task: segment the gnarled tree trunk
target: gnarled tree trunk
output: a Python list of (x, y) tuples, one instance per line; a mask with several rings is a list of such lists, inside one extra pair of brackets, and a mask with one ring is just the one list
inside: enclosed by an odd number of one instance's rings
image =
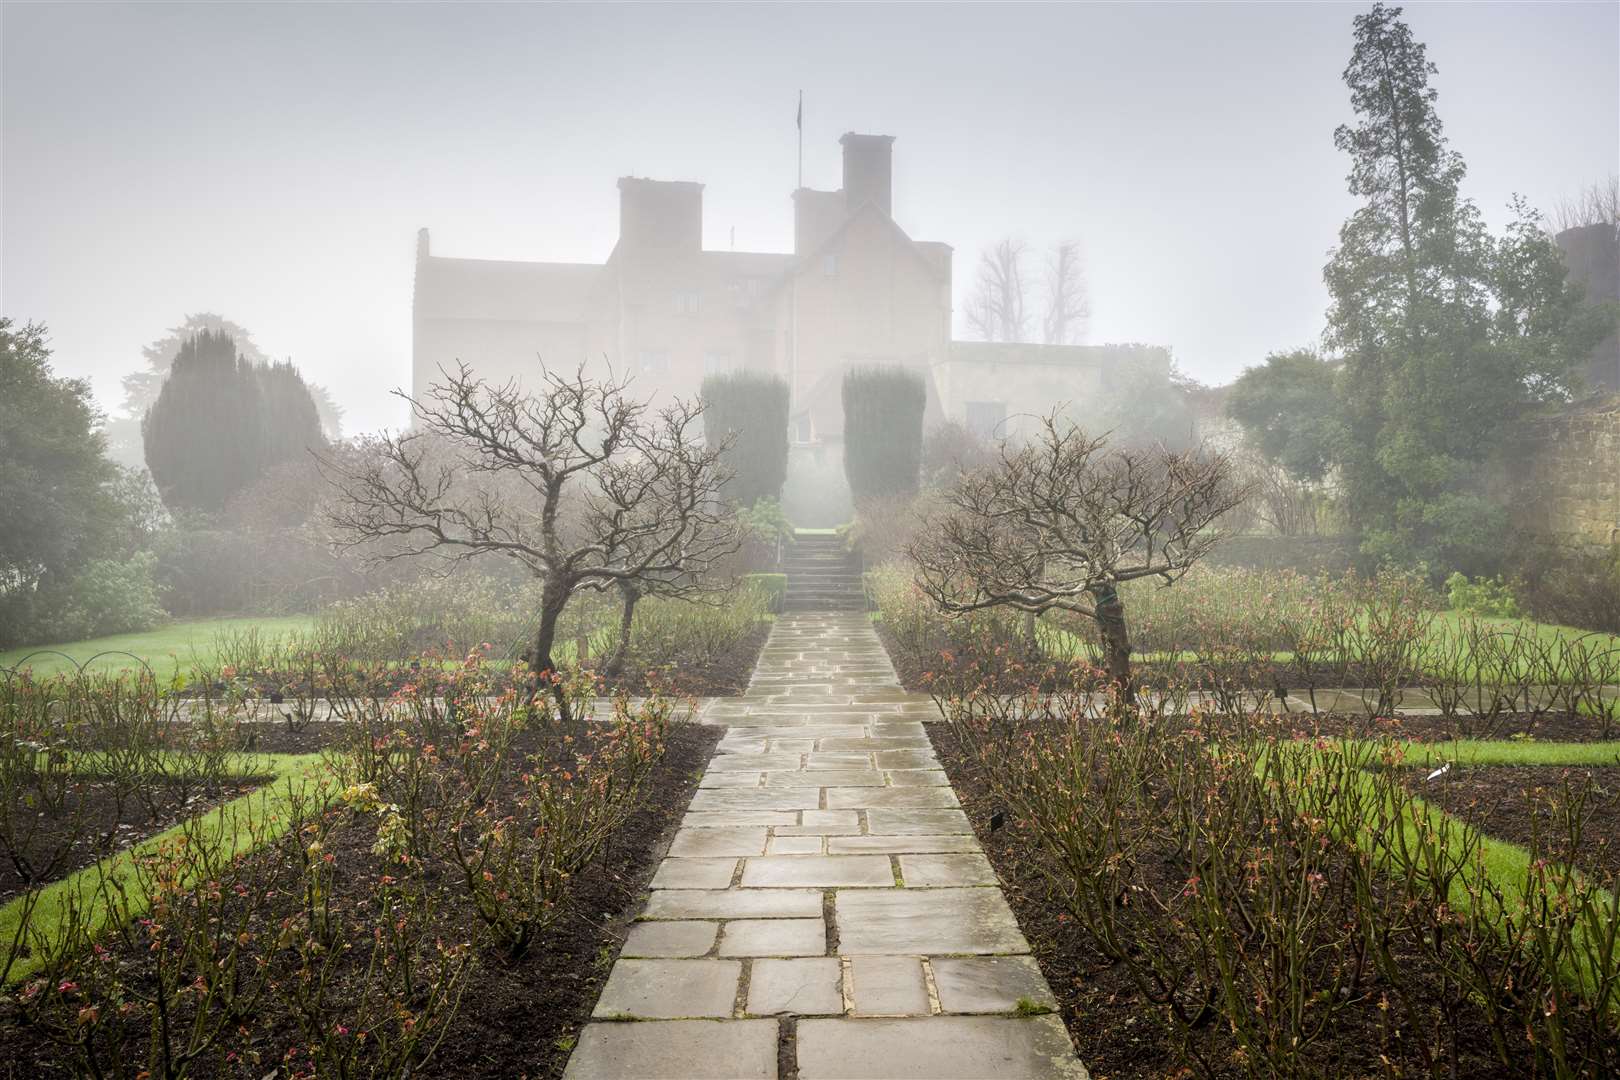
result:
[(1134, 698), (1130, 659), (1130, 646), (1124, 614), (1124, 606), (1113, 584), (1104, 582), (1089, 589), (1095, 601), (1094, 609), (1104, 653), (1104, 668), (1123, 699)]
[(620, 674), (629, 650), (635, 608), (642, 594), (627, 578), (619, 583), (622, 605), (619, 633), (614, 652), (603, 672), (610, 678), (615, 678)]
[(557, 624), (566, 606), (569, 591), (547, 584), (542, 593), (540, 617), (530, 661), (534, 693), (539, 694), (550, 690), (557, 703), (560, 717), (566, 724), (572, 721), (572, 715), (565, 688), (558, 674), (552, 655), (555, 643)]

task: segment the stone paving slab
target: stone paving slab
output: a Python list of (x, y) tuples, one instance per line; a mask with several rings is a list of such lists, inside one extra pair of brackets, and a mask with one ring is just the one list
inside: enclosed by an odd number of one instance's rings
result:
[(726, 827), (682, 828), (676, 834), (669, 848), (669, 855), (673, 857), (708, 857), (762, 855), (766, 847), (768, 828), (762, 827)]
[(1028, 947), (998, 887), (866, 890), (838, 890), (834, 902), (840, 954), (928, 954), (1028, 953)]
[(751, 1015), (787, 1014), (794, 1015), (843, 1014), (842, 965), (838, 959), (829, 957), (784, 959), (761, 959), (752, 964), (747, 1010)]
[(723, 890), (661, 890), (651, 892), (642, 917), (648, 919), (683, 919), (800, 918), (821, 915), (823, 908), (823, 894), (820, 890), (754, 889), (727, 889)]
[(918, 835), (876, 835), (830, 836), (827, 842), (828, 854), (886, 853), (891, 854), (920, 853), (979, 852), (979, 846), (972, 834), (950, 835)]
[(905, 884), (910, 887), (965, 886), (994, 885), (1000, 884), (986, 856), (976, 852), (932, 854), (901, 854), (898, 858), (901, 874)]
[(922, 958), (909, 956), (853, 956), (849, 964), (849, 983), (853, 1016), (930, 1015), (931, 1007)]
[(664, 859), (649, 885), (653, 889), (725, 889), (729, 887), (735, 875), (739, 860), (735, 858), (671, 858)]
[(821, 918), (809, 919), (780, 919), (734, 920), (724, 924), (725, 933), (718, 950), (721, 956), (742, 957), (756, 957), (826, 956), (827, 936), (825, 922)]
[(1088, 1074), (1077, 1058), (1063, 1024), (1053, 1015), (1026, 1018), (946, 1016), (893, 1019), (804, 1019), (797, 1024), (797, 1057), (800, 1080), (1066, 1080), (1086, 1080)]
[(1034, 960), (1027, 956), (998, 956), (994, 957), (936, 957), (931, 962), (931, 969), (942, 1010), (951, 1013), (1001, 1013), (1018, 1011), (1021, 1003), (1056, 1011), (1058, 1003)]
[(920, 722), (936, 715), (929, 699), (903, 691), (865, 616), (803, 614), (778, 619), (747, 694), (704, 707), (700, 722), (727, 726), (609, 977), (565, 1075), (576, 1080), (610, 1077), (776, 1077), (779, 1061), (802, 1077), (1083, 1078), (1085, 1074), (1057, 1017), (1018, 1017), (1019, 1004), (1048, 1007), (1054, 1002)]
[(775, 1080), (778, 1076), (778, 1022), (763, 1020), (706, 1020), (653, 1021), (633, 1023), (595, 1023), (586, 1025), (564, 1072), (564, 1080)]
[(741, 884), (746, 887), (821, 887), (878, 886), (891, 888), (896, 884), (890, 859), (883, 855), (783, 855), (747, 859)]
[(718, 924), (710, 922), (672, 921), (649, 921), (636, 924), (629, 929), (620, 956), (640, 958), (658, 958), (703, 957), (713, 948), (718, 934)]
[(733, 960), (703, 959), (672, 959), (658, 960), (621, 958), (613, 967), (592, 1014), (593, 1018), (618, 1018), (625, 1017), (664, 1019), (731, 1016), (742, 969), (740, 962)]

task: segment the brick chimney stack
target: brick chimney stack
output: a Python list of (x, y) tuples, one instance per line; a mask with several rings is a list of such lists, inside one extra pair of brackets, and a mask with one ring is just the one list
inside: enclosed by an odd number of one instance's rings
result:
[(620, 197), (620, 246), (628, 250), (698, 253), (702, 245), (702, 202), (703, 184), (689, 181), (663, 181), (634, 177), (621, 177), (618, 182)]
[(892, 215), (892, 152), (893, 136), (850, 133), (843, 134), (840, 140), (843, 150), (843, 187), (847, 210), (852, 213), (867, 201), (873, 202), (886, 214)]

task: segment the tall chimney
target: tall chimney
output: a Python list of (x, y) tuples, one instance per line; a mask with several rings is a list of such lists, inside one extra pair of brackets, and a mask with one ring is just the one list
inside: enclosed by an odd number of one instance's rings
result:
[(840, 140), (843, 150), (843, 185), (847, 210), (852, 213), (866, 201), (874, 202), (885, 214), (892, 214), (892, 150), (893, 136), (859, 134), (851, 132), (843, 135)]
[(662, 181), (633, 177), (621, 177), (618, 182), (620, 194), (620, 246), (629, 250), (699, 252), (702, 244), (702, 200), (703, 184), (689, 181)]

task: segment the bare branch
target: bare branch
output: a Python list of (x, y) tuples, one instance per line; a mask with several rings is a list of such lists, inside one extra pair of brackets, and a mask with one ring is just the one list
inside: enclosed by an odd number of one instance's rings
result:
[(1089, 315), (1089, 304), (1082, 269), (1079, 246), (1076, 241), (1070, 240), (1059, 244), (1049, 255), (1046, 268), (1046, 307), (1043, 319), (1043, 341), (1050, 345), (1078, 344), (1082, 336), (1085, 321)]

